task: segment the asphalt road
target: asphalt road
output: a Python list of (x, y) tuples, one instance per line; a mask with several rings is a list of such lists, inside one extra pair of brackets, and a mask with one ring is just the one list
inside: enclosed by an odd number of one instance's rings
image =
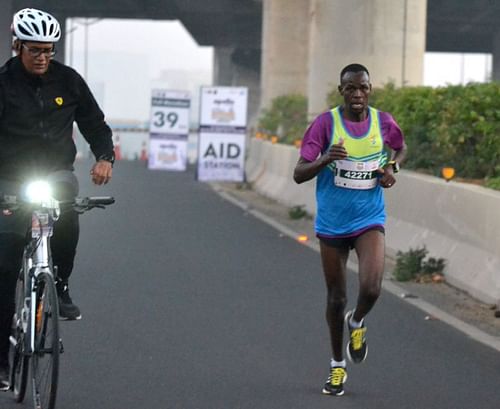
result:
[[(500, 354), (439, 321), (425, 320), (425, 314), (386, 291), (367, 320), (369, 351), (366, 363), (348, 366), (348, 378), (344, 397), (327, 397), (319, 393), (327, 375), (330, 354), (324, 315), (325, 294), (318, 253), (286, 237), (220, 197), (208, 185), (194, 181), (194, 173), (151, 172), (138, 162), (121, 162), (116, 164), (114, 181), (105, 188), (92, 187), (88, 180), (89, 162), (77, 166), (82, 195), (115, 195), (117, 203), (104, 211), (97, 209), (82, 216), (80, 245), (71, 285), (72, 296), (83, 311), (82, 321), (61, 323), (65, 349), (61, 362), (61, 375), (57, 407), (67, 409), (138, 409), (149, 408), (172, 409), (294, 409), (351, 408), (360, 409), (463, 408), (498, 409), (500, 398)], [(23, 405), (15, 404), (9, 393), (0, 394), (0, 408), (33, 407), (29, 395)], [(356, 299), (356, 275), (350, 274), (350, 307)]]

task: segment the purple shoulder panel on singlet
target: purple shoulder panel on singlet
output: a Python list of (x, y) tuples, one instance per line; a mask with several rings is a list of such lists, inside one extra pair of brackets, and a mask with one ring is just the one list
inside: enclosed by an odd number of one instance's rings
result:
[(319, 115), (310, 125), (306, 131), (303, 138), (301, 147), (300, 154), (304, 159), (311, 162), (317, 159), (317, 158), (329, 144), (332, 130), (332, 116), (329, 110)]
[[(306, 161), (314, 161), (326, 148), (330, 142), (333, 120), (331, 112), (328, 111), (321, 114), (313, 121), (305, 132), (301, 147), (300, 154)], [(380, 124), (384, 142), (393, 149), (398, 150), (403, 147), (404, 139), (403, 132), (390, 113), (379, 111)], [(344, 121), (344, 125), (351, 135), (364, 135), (368, 129), (370, 122), (367, 118), (365, 121), (360, 122)]]

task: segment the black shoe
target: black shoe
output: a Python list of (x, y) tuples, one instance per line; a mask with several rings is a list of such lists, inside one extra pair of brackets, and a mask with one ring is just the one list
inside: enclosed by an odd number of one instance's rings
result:
[(364, 324), (359, 328), (355, 328), (351, 327), (349, 323), (351, 318), (353, 314), (353, 311), (348, 311), (345, 317), (350, 335), (350, 339), (346, 349), (347, 355), (350, 361), (354, 363), (359, 363), (363, 362), (366, 358), (368, 350), (366, 339), (366, 333), (367, 329)]
[(4, 361), (0, 362), (0, 391), (5, 391), (9, 390), (9, 367), (7, 361), (3, 362)]
[(59, 304), (59, 315), (61, 319), (68, 320), (77, 320), (81, 319), (81, 315), (80, 310), (73, 302), (69, 294), (69, 289), (67, 283), (57, 283), (57, 289)]
[(346, 368), (342, 367), (330, 367), (330, 374), (323, 388), (322, 393), (327, 395), (331, 395), (340, 396), (344, 394), (343, 384), (344, 384), (347, 378), (347, 373)]

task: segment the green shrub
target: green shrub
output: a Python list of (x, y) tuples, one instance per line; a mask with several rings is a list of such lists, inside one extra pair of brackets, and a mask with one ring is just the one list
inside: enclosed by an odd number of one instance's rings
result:
[[(433, 88), (424, 86), (398, 88), (392, 83), (373, 90), (370, 99), (370, 104), (378, 109), (391, 113), (403, 130), (408, 148), (408, 156), (404, 164), (405, 168), (439, 176), (443, 165), (455, 168), (456, 177), (467, 179), (482, 179), (487, 187), (498, 189), (500, 174), (500, 81), (486, 84), (471, 84)], [(259, 126), (266, 134), (279, 136), (279, 142), (293, 144), (295, 140), (301, 139), (307, 126), (307, 99), (300, 95), (286, 95), (274, 99), (270, 109), (265, 111), (259, 121)], [(328, 94), (327, 104), (331, 107), (344, 103), (336, 88)]]
[(425, 247), (418, 249), (411, 249), (407, 252), (397, 251), (396, 265), (393, 273), (395, 277), (398, 281), (408, 281), (415, 278), (420, 272), (422, 268), (422, 263), (427, 254)]
[[(411, 87), (397, 88), (392, 84), (388, 84), (381, 88), (373, 90), (370, 100), (372, 106), (392, 114), (404, 132), (409, 153), (404, 165), (407, 168), (439, 176), (442, 166), (450, 166), (455, 168), (457, 177), (491, 180), (489, 187), (497, 186), (494, 180), (500, 177), (500, 83), (479, 84), (473, 83), (463, 85), (434, 88), (428, 87)], [(328, 97), (328, 105), (334, 106), (342, 103), (342, 99), (337, 90), (333, 90)]]
[(492, 189), (499, 190), (500, 190), (500, 177), (497, 177), (493, 178), (487, 178), (485, 181), (485, 186)]
[(301, 95), (286, 95), (277, 97), (273, 100), (269, 109), (264, 110), (258, 122), (258, 126), (260, 130), (269, 135), (277, 135), (280, 143), (293, 144), (295, 140), (302, 138), (307, 126), (307, 98)]
[(432, 257), (422, 263), (421, 274), (424, 275), (442, 274), (443, 271), (446, 265), (445, 259), (441, 258), (437, 259)]
[(441, 258), (437, 259), (432, 257), (425, 261), (428, 251), (425, 246), (415, 249), (410, 248), (407, 252), (397, 251), (396, 264), (393, 274), (397, 281), (407, 281), (416, 279), (420, 276), (431, 276), (434, 274), (441, 274), (445, 268), (446, 262), (445, 260)]
[(305, 205), (298, 205), (291, 208), (290, 208), (288, 213), (290, 218), (291, 219), (295, 220), (307, 217), (307, 213), (305, 209)]

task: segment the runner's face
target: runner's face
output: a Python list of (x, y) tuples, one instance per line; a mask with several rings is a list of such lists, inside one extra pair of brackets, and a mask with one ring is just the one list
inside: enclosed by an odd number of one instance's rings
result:
[(54, 47), (54, 43), (26, 42), (21, 45), (19, 50), (22, 62), (25, 68), (30, 74), (37, 75), (43, 75), (48, 69), (50, 61), (53, 57), (50, 54)]
[(372, 87), (369, 81), (369, 78), (367, 73), (363, 71), (355, 73), (351, 72), (344, 73), (339, 90), (340, 94), (344, 97), (345, 108), (353, 113), (358, 114), (365, 112), (368, 106), (368, 100)]

